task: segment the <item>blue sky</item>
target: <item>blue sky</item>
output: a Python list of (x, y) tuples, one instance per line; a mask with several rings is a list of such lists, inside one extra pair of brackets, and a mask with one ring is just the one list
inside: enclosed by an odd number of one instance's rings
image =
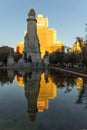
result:
[(36, 15), (41, 14), (45, 15), (44, 16), (44, 17), (48, 17), (49, 21), (49, 26), (50, 28), (54, 28), (57, 32), (57, 40), (59, 40), (63, 41), (66, 46), (71, 46), (75, 41), (77, 36), (83, 37), (84, 38), (86, 34), (85, 29), (85, 25), (87, 22), (87, 0), (0, 0), (0, 46), (5, 45), (11, 46), (15, 48), (18, 42), (24, 40), (24, 31), (26, 30), (27, 24), (26, 22), (27, 16), (28, 13), (30, 8), (34, 8), (36, 12)]

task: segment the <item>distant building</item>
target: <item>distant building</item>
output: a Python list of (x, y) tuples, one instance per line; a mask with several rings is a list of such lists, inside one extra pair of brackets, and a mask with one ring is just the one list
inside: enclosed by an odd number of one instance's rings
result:
[[(58, 51), (62, 51), (63, 46), (64, 48), (64, 43), (61, 41), (57, 41), (56, 38), (56, 33), (55, 29), (51, 28), (48, 27), (48, 18), (44, 18), (42, 14), (40, 14), (39, 16), (38, 14), (37, 21), (37, 32), (39, 39), (40, 47), (41, 55), (42, 58), (47, 50), (50, 54), (52, 51), (60, 50)], [(17, 45), (16, 49), (17, 51), (18, 52), (22, 53), (24, 48), (23, 42), (19, 42)]]
[(4, 46), (0, 47), (0, 54), (3, 53), (11, 53), (9, 52), (14, 53), (14, 48), (7, 46)]
[(4, 61), (2, 60), (7, 59), (10, 53), (13, 55), (14, 55), (14, 48), (7, 46), (3, 46), (1, 47), (0, 48), (0, 61)]
[(83, 53), (84, 46), (84, 42), (82, 38), (78, 37), (77, 36), (76, 42), (72, 45), (71, 50), (72, 52), (77, 53)]
[(75, 42), (72, 46), (71, 48), (71, 52), (76, 52), (80, 53), (81, 52), (81, 48), (80, 47), (79, 42)]
[(16, 48), (16, 52), (20, 52), (18, 53), (22, 54), (24, 50), (24, 42), (22, 41), (18, 43)]

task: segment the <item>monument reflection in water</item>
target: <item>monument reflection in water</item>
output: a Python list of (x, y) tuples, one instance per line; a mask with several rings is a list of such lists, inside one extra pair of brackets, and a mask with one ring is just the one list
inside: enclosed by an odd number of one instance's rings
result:
[[(48, 70), (50, 71), (44, 70), (39, 71), (37, 70), (33, 71), (25, 70), (20, 70), (16, 71), (10, 70), (6, 70), (0, 69), (0, 129), (7, 130), (7, 129), (11, 130), (19, 129), (24, 130), (24, 129), (28, 130), (29, 128), (32, 130), (51, 129), (51, 128), (55, 130), (62, 129), (64, 130), (66, 128), (71, 130), (75, 128), (81, 129), (82, 128), (86, 128), (86, 124), (87, 118), (86, 114), (87, 110), (83, 108), (87, 108), (87, 81), (83, 78), (67, 74), (54, 71), (55, 70)], [(33, 121), (33, 125), (32, 127), (32, 123)]]
[(19, 74), (17, 76), (17, 82), (19, 86), (24, 86), (25, 93), (26, 99), (27, 97), (28, 106), (28, 110), (29, 116), (31, 120), (31, 121), (35, 121), (36, 115), (37, 110), (39, 112), (44, 112), (44, 110), (48, 109), (49, 105), (48, 100), (50, 99), (54, 99), (56, 96), (56, 87), (55, 82), (54, 84), (49, 76), (49, 73), (47, 69), (45, 72), (45, 73), (41, 71), (25, 72), (27, 73), (19, 72)]

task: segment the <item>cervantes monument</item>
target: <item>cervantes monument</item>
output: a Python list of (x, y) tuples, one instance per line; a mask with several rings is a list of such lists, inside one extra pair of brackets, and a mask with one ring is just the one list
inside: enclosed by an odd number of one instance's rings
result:
[[(20, 68), (24, 67), (37, 68), (48, 67), (49, 63), (48, 56), (43, 59), (41, 59), (41, 55), (40, 48), (39, 40), (37, 34), (37, 24), (36, 15), (34, 9), (30, 9), (29, 14), (28, 12), (27, 26), (27, 30), (26, 34), (24, 38), (24, 52), (22, 58), (16, 63), (13, 62), (13, 59), (11, 59), (14, 57), (10, 56), (9, 55), (8, 62), (8, 67), (11, 66), (13, 67), (13, 65), (15, 69), (16, 67)], [(9, 57), (13, 57), (11, 58)]]
[(37, 34), (37, 21), (35, 16), (36, 16), (34, 9), (30, 9), (29, 14), (28, 12), (27, 26), (27, 32), (24, 39), (24, 57), (26, 62), (26, 59), (31, 62), (41, 62), (41, 58), (40, 47), (39, 40)]

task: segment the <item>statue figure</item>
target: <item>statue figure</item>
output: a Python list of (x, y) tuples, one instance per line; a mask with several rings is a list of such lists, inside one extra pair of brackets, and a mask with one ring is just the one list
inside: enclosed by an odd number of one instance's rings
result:
[(35, 19), (35, 13), (34, 9), (31, 8), (29, 12), (28, 16), (34, 16)]

